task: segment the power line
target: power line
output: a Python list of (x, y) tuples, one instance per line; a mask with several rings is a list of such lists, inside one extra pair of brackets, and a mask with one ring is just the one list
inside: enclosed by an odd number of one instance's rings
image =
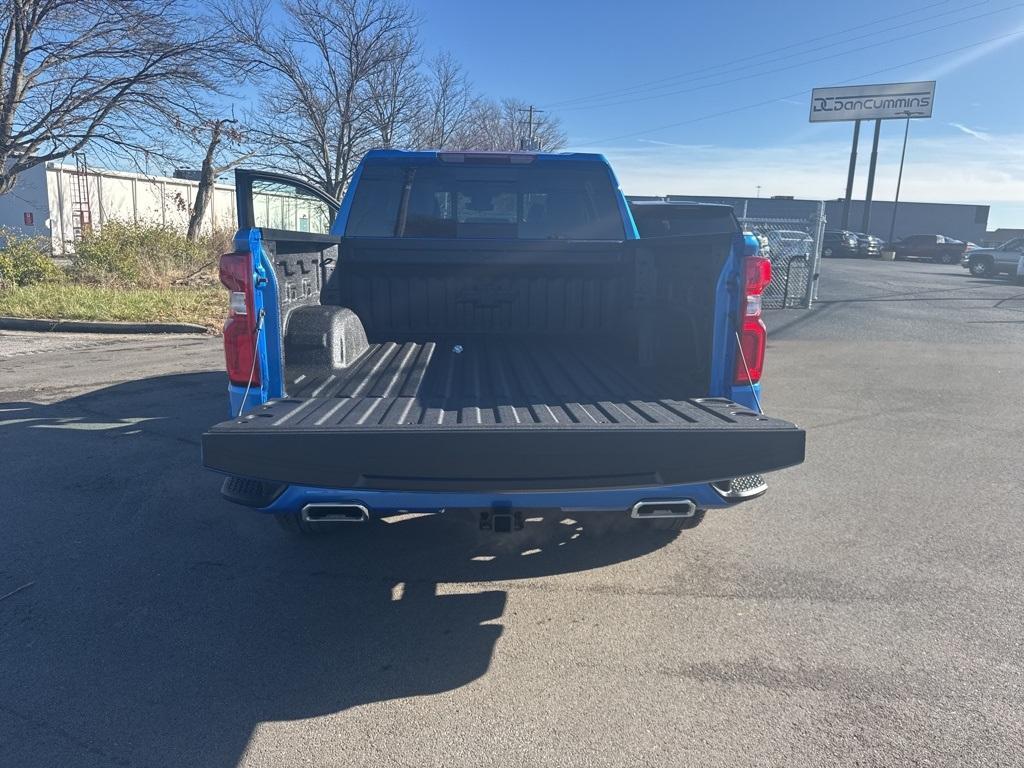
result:
[[(963, 12), (990, 2), (990, 0), (980, 0), (971, 5), (938, 14), (926, 19), (920, 19), (845, 39), (838, 43), (830, 43), (793, 54), (765, 60), (757, 63), (758, 67), (775, 62), (788, 60), (857, 41), (936, 19), (940, 17)], [(624, 103), (630, 103), (679, 93), (679, 91), (669, 91), (663, 93), (622, 101), (609, 101), (605, 98), (606, 103), (583, 104), (565, 107), (563, 111), (598, 108)], [(785, 67), (758, 73), (760, 75), (781, 71), (857, 52), (868, 48), (895, 42), (890, 40), (866, 46), (857, 46), (847, 51)], [(951, 23), (907, 34), (903, 39), (950, 27), (1010, 9), (1018, 6), (1010, 6), (993, 11), (956, 20)], [(714, 68), (722, 71), (690, 78), (688, 80), (704, 80), (735, 72), (741, 72), (750, 68), (749, 59), (741, 63), (729, 65), (718, 65)], [(674, 87), (667, 83), (654, 87), (638, 87), (631, 93), (622, 93), (627, 96)], [(733, 82), (733, 79), (722, 82), (701, 86), (701, 88)], [(665, 80), (682, 80), (684, 76), (676, 76)]]
[[(598, 145), (668, 129), (729, 115), (810, 94), (812, 89), (806, 88), (793, 93), (700, 116), (677, 122), (607, 138), (592, 143)], [(993, 42), (1024, 34), (1024, 26), (1011, 32), (934, 54), (858, 75), (838, 82), (847, 83), (938, 58), (953, 54)]]
[[(722, 64), (710, 65), (669, 76), (624, 87), (563, 100), (546, 105), (548, 108), (619, 95), (628, 95), (631, 91), (692, 76), (704, 72), (713, 71), (732, 64), (731, 61), (728, 65)], [(913, 10), (903, 12), (808, 39), (801, 42), (767, 50), (758, 54), (753, 54), (744, 60), (748, 63), (752, 60), (830, 38), (895, 19), (925, 11), (937, 6), (948, 4), (949, 0), (940, 0)], [(980, 2), (938, 15), (940, 16), (958, 12), (989, 2), (989, 0), (981, 0)], [(930, 19), (918, 19), (915, 23), (919, 23)]]
[[(730, 84), (823, 62), (857, 53), (873, 48), (889, 45), (898, 40), (888, 39), (801, 62), (715, 82), (701, 85), (601, 104), (570, 107), (563, 110), (604, 108), (618, 106), (683, 94)], [(1024, 6), (1024, 2), (1019, 2), (1008, 6), (907, 34), (897, 39), (903, 40), (960, 25), (966, 22), (1008, 11)]]

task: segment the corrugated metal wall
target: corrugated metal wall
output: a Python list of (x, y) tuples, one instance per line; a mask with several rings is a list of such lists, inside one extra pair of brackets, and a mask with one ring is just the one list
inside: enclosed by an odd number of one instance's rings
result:
[[(185, 231), (198, 186), (197, 182), (167, 177), (159, 177), (89, 168), (88, 183), (92, 224), (99, 227), (111, 220), (154, 223)], [(46, 183), (48, 199), (48, 227), (55, 255), (73, 254), (73, 188), (74, 166), (49, 165), (46, 170)], [(236, 224), (234, 186), (217, 184), (202, 227), (205, 232), (221, 229), (235, 230)]]

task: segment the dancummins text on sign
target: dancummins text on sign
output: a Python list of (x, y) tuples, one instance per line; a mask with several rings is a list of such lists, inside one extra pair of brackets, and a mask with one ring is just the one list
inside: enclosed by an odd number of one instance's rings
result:
[(848, 121), (866, 119), (931, 118), (934, 97), (935, 81), (819, 88), (812, 90), (810, 122)]

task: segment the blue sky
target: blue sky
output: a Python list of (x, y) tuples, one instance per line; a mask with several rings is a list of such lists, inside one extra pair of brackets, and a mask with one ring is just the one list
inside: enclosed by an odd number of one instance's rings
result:
[[(736, 2), (536, 0), (418, 0), (425, 49), (450, 49), (464, 66), (477, 89), (490, 95), (520, 97), (560, 115), (572, 149), (602, 151), (611, 159), (627, 192), (755, 195), (789, 194), (804, 198), (842, 196), (853, 124), (808, 124), (808, 90), (813, 86), (936, 79), (934, 118), (912, 121), (902, 199), (992, 204), (991, 226), (1024, 226), (1024, 99), (1020, 98), (1024, 61), (1024, 3), (1019, 0), (862, 0), (856, 3), (785, 0)], [(903, 123), (883, 122), (875, 198), (890, 199), (894, 193)], [(862, 130), (856, 195), (864, 195), (871, 130)]]

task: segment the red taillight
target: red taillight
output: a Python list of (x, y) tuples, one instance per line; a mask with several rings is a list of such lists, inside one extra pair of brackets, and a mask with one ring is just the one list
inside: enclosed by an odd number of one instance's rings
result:
[(742, 356), (737, 354), (735, 377), (734, 382), (738, 384), (758, 383), (762, 375), (766, 345), (766, 329), (760, 317), (753, 319), (745, 319), (739, 334)]
[(740, 321), (739, 340), (734, 377), (734, 383), (739, 384), (757, 383), (760, 379), (763, 371), (766, 344), (766, 328), (761, 318), (762, 307), (761, 303), (762, 293), (770, 282), (772, 274), (771, 262), (764, 257), (752, 256), (744, 259), (743, 268), (743, 280)]
[(221, 255), (219, 270), (220, 281), (229, 291), (229, 311), (223, 327), (224, 345), (227, 372), (230, 383), (244, 386), (250, 383), (257, 387), (260, 383), (260, 366), (254, 363), (256, 352), (256, 319), (254, 309), (253, 274), (251, 254), (246, 251)]
[(760, 295), (772, 280), (772, 264), (767, 258), (756, 256), (744, 258), (744, 278), (745, 294), (750, 295)]

